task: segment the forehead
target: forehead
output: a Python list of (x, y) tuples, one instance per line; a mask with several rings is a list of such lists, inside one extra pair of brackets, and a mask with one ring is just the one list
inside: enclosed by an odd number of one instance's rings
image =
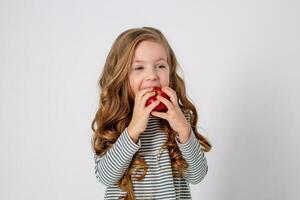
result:
[(141, 41), (137, 46), (134, 52), (133, 61), (134, 62), (138, 62), (157, 61), (167, 61), (167, 53), (164, 47), (161, 43), (150, 41)]

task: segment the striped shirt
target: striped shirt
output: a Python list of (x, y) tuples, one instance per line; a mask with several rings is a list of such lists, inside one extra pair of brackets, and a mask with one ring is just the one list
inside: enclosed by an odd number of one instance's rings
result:
[[(188, 162), (188, 167), (186, 175), (182, 178), (173, 176), (172, 173), (171, 161), (169, 155), (168, 149), (161, 150), (162, 145), (166, 142), (167, 138), (166, 134), (160, 126), (159, 120), (160, 119), (150, 115), (147, 127), (145, 131), (140, 136), (137, 144), (132, 140), (128, 133), (127, 128), (122, 132), (112, 147), (102, 157), (95, 154), (95, 173), (98, 180), (102, 183), (107, 186), (104, 199), (111, 200), (119, 199), (127, 194), (117, 187), (117, 183), (122, 177), (129, 165), (135, 153), (139, 152), (146, 162), (148, 168), (146, 176), (140, 181), (132, 179), (134, 193), (137, 200), (144, 199), (191, 199), (191, 196), (189, 184), (196, 184), (203, 180), (208, 170), (206, 158), (199, 142), (194, 135), (193, 131), (187, 143), (181, 144), (176, 137), (176, 142), (180, 150), (183, 157)], [(190, 115), (185, 113), (185, 116), (188, 122), (190, 122)]]

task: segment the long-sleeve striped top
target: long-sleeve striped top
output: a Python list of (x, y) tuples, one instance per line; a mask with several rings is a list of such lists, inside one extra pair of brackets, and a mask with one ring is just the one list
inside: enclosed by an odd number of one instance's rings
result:
[[(180, 150), (183, 157), (188, 162), (188, 167), (186, 175), (182, 178), (173, 176), (172, 173), (171, 161), (169, 155), (168, 149), (161, 150), (161, 148), (167, 139), (167, 135), (160, 126), (159, 119), (153, 116), (150, 116), (146, 130), (141, 134), (137, 143), (132, 140), (128, 133), (127, 128), (122, 132), (112, 147), (102, 156), (95, 155), (95, 173), (98, 180), (102, 183), (107, 186), (104, 199), (111, 200), (120, 199), (127, 194), (117, 187), (117, 183), (122, 177), (129, 165), (135, 153), (139, 152), (139, 153), (146, 161), (148, 168), (146, 176), (140, 181), (132, 179), (134, 193), (137, 200), (144, 199), (191, 199), (189, 183), (196, 184), (203, 180), (208, 170), (206, 158), (199, 142), (194, 135), (193, 131), (187, 143), (181, 144), (176, 137), (176, 142)], [(183, 113), (189, 123), (190, 121), (190, 114)]]

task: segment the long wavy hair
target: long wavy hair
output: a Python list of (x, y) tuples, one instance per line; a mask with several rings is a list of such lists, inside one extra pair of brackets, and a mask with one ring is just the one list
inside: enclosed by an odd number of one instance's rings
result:
[[(134, 101), (134, 94), (130, 87), (128, 76), (130, 70), (135, 49), (139, 43), (146, 40), (157, 42), (163, 45), (167, 53), (167, 61), (170, 67), (170, 87), (175, 90), (178, 96), (178, 103), (183, 112), (191, 114), (190, 122), (192, 129), (204, 152), (209, 152), (212, 146), (209, 141), (202, 135), (198, 131), (196, 126), (198, 119), (196, 108), (188, 98), (186, 94), (186, 89), (183, 79), (176, 73), (179, 66), (173, 51), (164, 35), (157, 28), (150, 27), (137, 28), (129, 29), (123, 32), (116, 38), (108, 55), (98, 83), (100, 88), (100, 92), (99, 107), (92, 122), (91, 127), (93, 131), (92, 146), (95, 154), (101, 156), (105, 154), (109, 148), (111, 148), (120, 135), (129, 124), (132, 116)], [(168, 149), (174, 176), (178, 176), (182, 177), (185, 173), (188, 166), (187, 163), (182, 156), (175, 140), (176, 134), (165, 119), (159, 119), (161, 125), (168, 135), (168, 139), (161, 149)], [(125, 199), (130, 200), (135, 200), (135, 196), (133, 191), (132, 176), (136, 171), (142, 171), (141, 175), (137, 176), (137, 180), (142, 180), (145, 176), (148, 168), (146, 163), (142, 156), (137, 152), (134, 156), (127, 170), (117, 184), (121, 190), (127, 192)]]

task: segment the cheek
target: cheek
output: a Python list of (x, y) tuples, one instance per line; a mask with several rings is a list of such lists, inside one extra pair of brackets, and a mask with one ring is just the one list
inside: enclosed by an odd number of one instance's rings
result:
[(131, 86), (132, 91), (133, 89), (134, 94), (136, 94), (140, 89), (141, 83), (142, 82), (137, 79), (132, 79), (134, 80), (131, 80), (130, 84)]
[(134, 83), (134, 81), (131, 76), (129, 79), (129, 85), (132, 91), (134, 92), (135, 88)]
[(161, 84), (165, 86), (169, 86), (169, 75), (168, 74), (164, 74), (164, 75), (160, 77), (161, 83)]

